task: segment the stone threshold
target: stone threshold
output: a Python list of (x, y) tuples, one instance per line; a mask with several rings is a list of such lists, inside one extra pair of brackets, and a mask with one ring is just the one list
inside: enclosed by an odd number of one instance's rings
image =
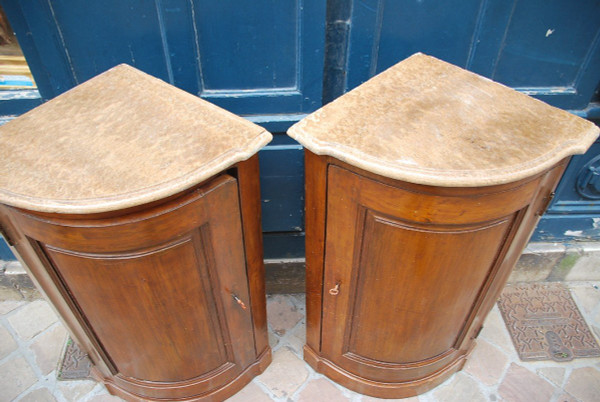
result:
[[(533, 242), (526, 247), (508, 281), (509, 283), (528, 282), (587, 281), (600, 281), (600, 242), (558, 243), (551, 243)], [(295, 259), (269, 259), (265, 261), (266, 293), (273, 294), (305, 293), (305, 261), (303, 257)], [(41, 297), (22, 266), (18, 261), (0, 261), (0, 300), (30, 300)]]
[(600, 281), (600, 242), (554, 243), (531, 242), (525, 249), (508, 280), (509, 283), (526, 282), (589, 281)]

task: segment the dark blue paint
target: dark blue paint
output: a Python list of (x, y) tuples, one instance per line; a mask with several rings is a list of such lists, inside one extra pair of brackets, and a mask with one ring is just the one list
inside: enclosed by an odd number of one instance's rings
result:
[(24, 113), (42, 104), (42, 100), (40, 97), (28, 99), (21, 99), (1, 98), (0, 96), (0, 116), (13, 115), (19, 115)]
[[(106, 2), (78, 2), (74, 0), (0, 0), (18, 37), (42, 95), (40, 99), (0, 100), (0, 114), (18, 114), (119, 63), (127, 63), (242, 116), (275, 133), (282, 133), (307, 114), (397, 62), (419, 51), (435, 56), (506, 84), (585, 117), (600, 117), (599, 96), (593, 92), (600, 87), (600, 1), (485, 0), (436, 2), (417, 0), (298, 0), (292, 1), (260, 0), (249, 2), (226, 0), (113, 0)], [(263, 202), (263, 226), (265, 230), (265, 256), (270, 258), (299, 257), (304, 253), (303, 191), (304, 185), (302, 148), (283, 134), (276, 134), (272, 143), (259, 154)], [(573, 189), (579, 168), (600, 152), (597, 144), (587, 155), (574, 157), (558, 189), (556, 198), (533, 238), (557, 241), (569, 239), (564, 234), (568, 229), (594, 235), (594, 214), (600, 214), (598, 201), (584, 199)], [(328, 29), (325, 44), (325, 22)]]
[(585, 109), (577, 110), (568, 110), (572, 113), (581, 117), (593, 120), (596, 119), (600, 119), (600, 103), (598, 102), (591, 102)]
[(305, 235), (302, 231), (301, 233), (265, 233), (263, 237), (264, 257), (266, 259), (297, 258), (303, 258), (305, 255)]
[[(325, 7), (324, 3), (316, 0), (300, 1), (296, 3), (296, 17), (298, 21), (283, 21), (286, 25), (295, 27), (298, 34), (297, 41), (297, 51), (294, 55), (293, 68), (296, 75), (296, 83), (292, 86), (283, 86), (275, 88), (271, 85), (264, 88), (255, 88), (251, 90), (206, 90), (202, 92), (201, 96), (220, 106), (242, 115), (289, 114), (306, 113), (316, 110), (321, 104), (323, 58), (324, 36), (324, 19)], [(247, 65), (250, 60), (240, 59), (236, 61), (246, 73), (246, 78), (256, 74), (256, 70), (250, 71)], [(282, 38), (272, 37), (270, 51), (274, 53), (279, 53), (278, 48), (283, 46), (279, 44)], [(262, 23), (266, 25), (272, 25), (276, 22), (265, 19)], [(230, 4), (231, 8), (236, 8), (238, 3)], [(255, 53), (254, 58), (263, 57)]]
[[(381, 72), (405, 58), (417, 52), (422, 52), (461, 66), (465, 66), (468, 59), (471, 46), (471, 42), (477, 19), (479, 4), (462, 0), (451, 0), (453, 1), (435, 2), (426, 1), (420, 2), (404, 2), (382, 1), (379, 12), (383, 15), (377, 19), (381, 21), (379, 48), (372, 59), (370, 75)], [(402, 20), (400, 24), (398, 18)]]
[(584, 109), (590, 101), (600, 79), (600, 1), (591, 0), (567, 3), (538, 0), (524, 1), (486, 0), (467, 2), (458, 0), (446, 2), (415, 1), (355, 0), (353, 4), (350, 40), (347, 61), (347, 89), (353, 88), (379, 72), (416, 52), (423, 52), (468, 69), (523, 91), (556, 106), (569, 109)]
[(5, 240), (1, 237), (0, 238), (0, 260), (16, 260), (16, 257), (14, 256)]
[(512, 11), (509, 23), (506, 27), (505, 38), (500, 47), (494, 69), (490, 77), (509, 86), (514, 87), (556, 106), (571, 109), (584, 109), (589, 102), (600, 77), (600, 1), (583, 1), (571, 3), (567, 6), (562, 2), (550, 2), (537, 0), (516, 2)]
[(297, 89), (298, 61), (298, 44), (300, 17), (300, 2), (294, 1), (264, 0), (260, 2), (235, 2), (233, 7), (230, 1), (195, 1), (195, 20), (198, 31), (203, 86), (202, 91), (214, 90), (218, 91), (263, 90), (279, 90), (283, 88)]
[(498, 56), (503, 44), (508, 24), (510, 25), (514, 2), (508, 1), (484, 0), (480, 2), (480, 11), (478, 15), (478, 20), (472, 42), (472, 52), (466, 67), (470, 70), (487, 77), (492, 77), (498, 60)]
[[(106, 2), (90, 2), (82, 3), (69, 0), (55, 0), (50, 2), (52, 4), (53, 14), (49, 23), (60, 31), (65, 48), (68, 53), (71, 68), (75, 82), (80, 83), (118, 64), (127, 63), (148, 73), (169, 82), (168, 60), (162, 40), (157, 8), (154, 2), (130, 0), (111, 2), (108, 8)], [(29, 26), (41, 25), (37, 20)]]
[[(60, 31), (54, 23), (51, 3), (43, 0), (24, 0), (19, 2), (3, 1), (2, 3), (7, 14), (9, 21), (17, 20), (18, 24), (12, 26), (20, 43), (24, 40), (28, 45), (22, 48), (24, 54), (31, 67), (36, 83), (43, 98), (48, 99), (71, 88), (77, 84), (77, 80), (73, 75), (68, 54), (63, 42)], [(36, 73), (40, 70), (44, 72), (39, 78)]]
[(20, 42), (24, 42), (23, 51), (30, 64), (35, 64), (34, 73), (43, 97), (48, 99), (120, 63), (127, 63), (238, 114), (251, 115), (301, 114), (316, 110), (321, 104), (324, 38), (325, 3), (318, 0), (298, 0), (291, 2), (268, 0), (241, 2), (214, 0), (160, 0), (150, 1), (128, 0), (83, 3), (73, 0), (24, 0), (19, 3), (4, 1), (6, 11)]
[(573, 156), (566, 171), (561, 182), (557, 188), (556, 193), (556, 197), (548, 211), (549, 214), (592, 213), (596, 213), (600, 215), (600, 200), (587, 198), (583, 196), (576, 190), (577, 180), (587, 162), (600, 155), (600, 141), (596, 141), (586, 154)]
[(534, 233), (531, 238), (531, 241), (538, 242), (565, 242), (590, 241), (600, 241), (600, 226), (598, 222), (599, 215), (592, 214), (553, 215), (547, 214), (540, 220)]
[(554, 200), (547, 212), (540, 221), (532, 237), (532, 241), (545, 241), (562, 242), (590, 240), (600, 240), (600, 200), (586, 198), (576, 191), (577, 180), (582, 170), (589, 161), (600, 155), (600, 141), (596, 141), (586, 154), (573, 156), (557, 189)]
[(348, 62), (348, 89), (355, 87), (369, 78), (417, 52), (423, 52), (454, 64), (465, 67), (470, 55), (472, 38), (476, 29), (480, 7), (479, 2), (468, 2), (457, 0), (445, 2), (368, 0), (370, 1), (355, 1), (354, 4)]
[[(262, 227), (264, 232), (303, 231), (304, 225), (304, 157), (303, 148), (298, 144), (277, 144), (282, 141), (277, 141), (273, 144), (267, 145), (263, 150), (259, 152), (262, 207)], [(283, 135), (278, 135), (274, 138), (281, 137), (287, 138)]]
[(192, 6), (189, 0), (163, 0), (156, 2), (156, 6), (159, 11), (157, 15), (164, 49), (165, 59), (167, 61), (169, 82), (181, 89), (196, 95), (200, 92), (200, 72), (198, 68), (198, 55), (196, 37), (190, 33), (194, 32), (194, 20), (191, 12)]
[(352, 14), (352, 0), (329, 0), (327, 3), (325, 65), (323, 79), (323, 103), (326, 104), (343, 94), (346, 81), (346, 60), (348, 49), (350, 27), (350, 18)]
[(273, 137), (272, 141), (267, 145), (270, 146), (284, 146), (301, 147), (301, 145), (294, 139), (290, 137), (284, 132), (273, 132)]
[(281, 133), (285, 137), (286, 137), (285, 133), (291, 126), (305, 117), (306, 117), (306, 114), (293, 114), (287, 115), (284, 114), (280, 115), (269, 115), (247, 116), (243, 116), (248, 120), (263, 127), (267, 130), (272, 133)]
[[(510, 20), (499, 60), (492, 78), (512, 87), (570, 87), (578, 80), (577, 76), (585, 61), (589, 48), (600, 30), (600, 2), (582, 1), (565, 8), (565, 2), (540, 0), (517, 1)], [(514, 66), (519, 66), (518, 71)]]

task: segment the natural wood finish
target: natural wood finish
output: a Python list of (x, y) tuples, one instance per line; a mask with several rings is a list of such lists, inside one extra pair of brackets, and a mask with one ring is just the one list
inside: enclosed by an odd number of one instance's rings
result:
[(403, 398), (419, 394), (434, 387), (463, 366), (481, 324), (499, 294), (541, 214), (545, 201), (558, 182), (567, 160), (549, 170), (519, 181), (495, 186), (460, 188), (425, 186), (382, 177), (326, 156), (318, 156), (306, 151), (307, 251), (307, 296), (307, 342), (304, 359), (313, 367), (343, 385), (358, 392), (382, 398)]
[(261, 353), (265, 350), (269, 349), (266, 310), (265, 273), (263, 254), (261, 218), (261, 202), (259, 176), (259, 165), (258, 154), (236, 165), (240, 201), (241, 205), (241, 218), (244, 237), (244, 249), (246, 254), (247, 274), (249, 283), (256, 347), (257, 353)]
[(370, 380), (361, 376), (350, 373), (327, 359), (320, 356), (311, 348), (306, 346), (304, 350), (304, 358), (307, 363), (317, 371), (325, 375), (331, 379), (353, 390), (362, 394), (392, 399), (405, 398), (422, 394), (430, 390), (443, 382), (454, 373), (462, 369), (466, 361), (466, 356), (460, 356), (456, 360), (433, 375), (416, 380), (399, 383), (384, 383)]
[(306, 345), (317, 351), (321, 351), (321, 322), (323, 283), (323, 269), (325, 246), (326, 193), (327, 175), (327, 167), (326, 158), (320, 157), (305, 149), (305, 197), (306, 207), (305, 215), (306, 237), (306, 265), (307, 269), (306, 282), (306, 318), (307, 322), (306, 337)]
[[(236, 378), (229, 383), (209, 393), (196, 397), (181, 399), (177, 401), (204, 402), (221, 402), (232, 396), (243, 388), (255, 377), (263, 372), (267, 368), (271, 361), (271, 349), (267, 348), (258, 358), (253, 364), (248, 367)], [(152, 401), (163, 402), (165, 399), (157, 399), (141, 398), (124, 390), (124, 388), (116, 386), (110, 379), (103, 382), (110, 392), (128, 401), (144, 402), (150, 400)], [(92, 373), (97, 379), (98, 377), (93, 367)]]
[[(548, 206), (548, 198), (555, 190), (568, 164), (570, 157), (561, 162), (555, 167), (542, 176), (539, 184), (537, 193), (531, 201), (521, 223), (510, 242), (509, 246), (505, 250), (505, 254), (502, 258), (502, 264), (499, 268), (494, 279), (490, 281), (488, 286), (482, 289), (484, 296), (481, 300), (479, 306), (475, 306), (472, 314), (470, 326), (469, 335), (475, 337), (479, 332), (487, 315), (496, 302), (523, 250), (527, 244), (536, 225)], [(462, 341), (461, 348), (471, 340), (467, 336)]]
[(125, 214), (121, 212), (80, 215), (66, 215), (32, 212), (5, 206), (0, 206), (0, 223), (15, 241), (15, 250), (29, 269), (32, 277), (58, 311), (76, 340), (89, 354), (95, 366), (92, 373), (114, 393), (128, 400), (190, 400), (217, 401), (225, 399), (240, 389), (267, 366), (271, 358), (267, 335), (260, 223), (260, 206), (257, 157), (230, 169), (231, 175), (223, 174), (162, 203), (155, 202), (146, 208), (137, 207)]

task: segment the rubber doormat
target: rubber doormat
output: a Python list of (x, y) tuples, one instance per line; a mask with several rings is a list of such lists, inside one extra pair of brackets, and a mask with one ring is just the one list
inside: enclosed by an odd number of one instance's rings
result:
[(509, 285), (505, 287), (499, 300), (498, 305), (520, 359), (524, 361), (539, 360), (569, 361), (575, 358), (600, 356), (600, 348), (589, 329), (567, 288), (560, 284), (529, 284)]
[(90, 371), (92, 364), (88, 357), (70, 337), (67, 342), (63, 357), (59, 365), (57, 377), (60, 380), (74, 380), (90, 378)]

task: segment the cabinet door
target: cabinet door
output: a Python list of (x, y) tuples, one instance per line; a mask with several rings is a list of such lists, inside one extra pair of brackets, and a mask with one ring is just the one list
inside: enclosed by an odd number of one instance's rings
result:
[(241, 371), (255, 361), (254, 341), (236, 180), (227, 176), (221, 176), (199, 190), (152, 209), (118, 217), (93, 220), (56, 220), (42, 225), (26, 215), (22, 222), (31, 241), (36, 243), (41, 258), (45, 259), (85, 324), (94, 342), (102, 352), (117, 379), (137, 384), (154, 382), (194, 384), (199, 393), (219, 387), (237, 377)]
[(535, 191), (535, 182), (527, 185), (517, 191), (504, 191), (488, 196), (454, 194), (418, 193), (413, 189), (397, 188), (365, 178), (337, 166), (329, 166), (328, 180), (322, 335), (322, 352), (324, 357), (356, 376), (380, 382), (398, 382), (415, 380), (430, 375), (455, 360), (482, 296), (484, 287), (492, 281), (501, 263), (503, 250), (521, 217), (524, 207)]

